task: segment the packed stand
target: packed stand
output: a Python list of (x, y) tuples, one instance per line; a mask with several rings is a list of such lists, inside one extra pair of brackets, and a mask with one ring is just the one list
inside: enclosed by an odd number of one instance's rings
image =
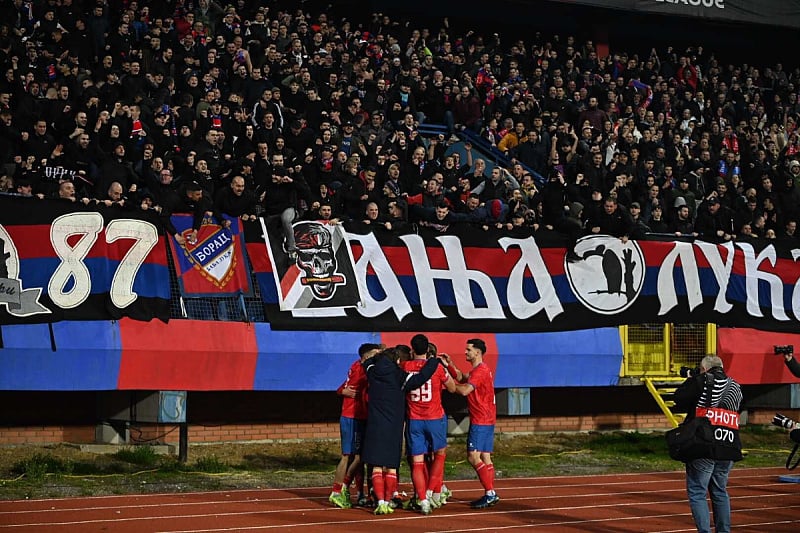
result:
[[(723, 65), (704, 48), (653, 50), (646, 56), (614, 52), (601, 58), (593, 42), (535, 34), (531, 39), (506, 42), (496, 33), (456, 32), (444, 18), (440, 28), (419, 28), (378, 13), (359, 21), (330, 12), (314, 13), (243, 1), (225, 7), (211, 0), (164, 2), (135, 1), (15, 0), (0, 5), (0, 124), (1, 188), (4, 193), (62, 199), (91, 206), (157, 211), (171, 233), (170, 213), (192, 212), (198, 226), (206, 212), (282, 224), (293, 251), (291, 223), (302, 218), (385, 232), (429, 231), (446, 234), (470, 226), (522, 236), (540, 232), (559, 232), (572, 241), (592, 232), (637, 239), (651, 233), (721, 242), (767, 238), (797, 245), (800, 168), (800, 68)], [(508, 157), (497, 165), (476, 155), (491, 145)], [(444, 125), (447, 133), (425, 136), (418, 131), (421, 123)], [(460, 132), (469, 129), (481, 138), (474, 148)]]

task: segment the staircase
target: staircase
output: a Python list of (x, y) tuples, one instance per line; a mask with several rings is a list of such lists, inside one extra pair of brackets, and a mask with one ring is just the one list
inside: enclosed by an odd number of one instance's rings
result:
[(643, 380), (648, 390), (672, 426), (677, 427), (685, 418), (685, 413), (673, 413), (671, 409), (675, 404), (673, 397), (677, 385), (683, 382), (684, 378), (669, 378), (665, 377), (659, 378), (651, 378), (645, 377)]

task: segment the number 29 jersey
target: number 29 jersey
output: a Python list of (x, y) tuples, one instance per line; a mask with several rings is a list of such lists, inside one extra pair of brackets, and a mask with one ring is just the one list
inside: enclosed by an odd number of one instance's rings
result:
[[(431, 378), (420, 388), (411, 391), (406, 395), (407, 403), (407, 419), (412, 420), (439, 420), (445, 415), (441, 400), (443, 385), (450, 376), (446, 371), (443, 366), (439, 365)], [(417, 373), (424, 366), (427, 361), (422, 359), (413, 359), (401, 363), (401, 368), (408, 373)]]

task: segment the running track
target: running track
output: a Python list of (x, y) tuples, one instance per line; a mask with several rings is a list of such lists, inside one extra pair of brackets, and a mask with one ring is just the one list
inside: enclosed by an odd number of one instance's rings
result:
[[(495, 508), (479, 511), (470, 510), (467, 503), (481, 494), (476, 481), (447, 481), (454, 494), (450, 504), (428, 516), (400, 510), (389, 516), (375, 516), (363, 509), (344, 510), (333, 508), (327, 502), (328, 488), (274, 489), (240, 491), (58, 499), (54, 500), (0, 501), (0, 532), (70, 533), (104, 532), (123, 533), (169, 532), (179, 533), (287, 530), (321, 532), (371, 532), (382, 526), (390, 531), (439, 532), (537, 531), (546, 532), (690, 532), (694, 530), (686, 499), (682, 472), (590, 476), (499, 479), (496, 487), (502, 500)], [(734, 468), (729, 482), (734, 529), (741, 532), (800, 532), (800, 484), (779, 482), (778, 477), (787, 471), (779, 468), (758, 469)]]

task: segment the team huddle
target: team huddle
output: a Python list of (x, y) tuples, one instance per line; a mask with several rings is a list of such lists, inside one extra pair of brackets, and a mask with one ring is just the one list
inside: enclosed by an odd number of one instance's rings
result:
[[(359, 349), (359, 359), (350, 366), (347, 378), (337, 391), (343, 398), (340, 425), (342, 456), (336, 470), (329, 501), (338, 507), (349, 508), (353, 505), (350, 489), (353, 484), (357, 490), (356, 506), (374, 507), (376, 515), (389, 514), (399, 507), (417, 510), (426, 515), (445, 504), (450, 493), (443, 482), (447, 445), (447, 418), (442, 405), (442, 389), (467, 397), (470, 419), (467, 447), (468, 458), (485, 490), (485, 495), (471, 503), (471, 508), (480, 509), (496, 505), (500, 500), (494, 489), (494, 468), (492, 458), (496, 413), (492, 370), (482, 361), (487, 347), (482, 339), (468, 339), (464, 354), (472, 367), (468, 373), (462, 372), (447, 354), (440, 353), (425, 335), (417, 334), (411, 340), (410, 346), (399, 345), (390, 349), (378, 344), (362, 344)], [(405, 427), (405, 453), (410, 465), (414, 494), (408, 501), (399, 497), (397, 472), (401, 461)]]

